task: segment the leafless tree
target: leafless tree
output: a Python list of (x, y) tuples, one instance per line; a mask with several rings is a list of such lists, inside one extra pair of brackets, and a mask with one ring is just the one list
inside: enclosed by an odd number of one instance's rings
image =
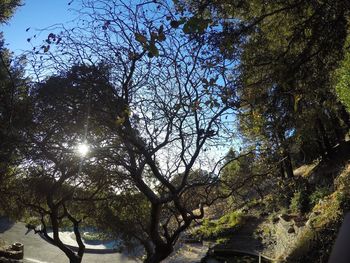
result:
[[(103, 109), (105, 116), (99, 121), (102, 128), (107, 130), (109, 135), (98, 150), (101, 159), (115, 162), (108, 169), (124, 176), (124, 181), (134, 192), (134, 196), (141, 194), (148, 202), (147, 212), (148, 220), (139, 223), (142, 225), (134, 236), (144, 245), (147, 255), (145, 262), (159, 262), (169, 256), (183, 231), (187, 229), (193, 221), (204, 216), (204, 206), (212, 204), (217, 197), (219, 178), (219, 170), (224, 163), (222, 157), (226, 153), (215, 148), (222, 146), (226, 146), (232, 142), (233, 114), (238, 105), (236, 94), (236, 88), (239, 83), (236, 77), (235, 66), (237, 62), (228, 60), (214, 52), (205, 42), (205, 37), (189, 36), (175, 28), (173, 21), (178, 19), (175, 10), (165, 2), (155, 1), (96, 1), (82, 0), (83, 8), (78, 10), (79, 18), (75, 27), (48, 34), (47, 43), (35, 51), (38, 64), (34, 62), (34, 70), (38, 76), (51, 70), (64, 70), (74, 64), (96, 65), (102, 63), (109, 66), (109, 72), (104, 76), (110, 85), (109, 98), (101, 98), (109, 106)], [(198, 210), (188, 205), (188, 193), (201, 188)], [(199, 168), (208, 172), (196, 172), (197, 177), (189, 176)], [(122, 195), (124, 187), (116, 188), (116, 194)], [(117, 143), (109, 138), (118, 138)]]

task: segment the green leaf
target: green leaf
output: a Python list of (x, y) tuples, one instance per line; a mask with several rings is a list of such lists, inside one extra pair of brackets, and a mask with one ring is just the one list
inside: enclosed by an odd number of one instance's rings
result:
[(159, 51), (157, 47), (156, 47), (154, 43), (152, 43), (149, 47), (149, 51), (153, 56), (158, 57), (159, 55)]
[(116, 125), (118, 126), (123, 125), (125, 121), (125, 117), (122, 117), (118, 116), (115, 122)]
[(164, 33), (164, 28), (162, 24), (158, 30), (158, 33), (159, 35), (163, 33)]
[(170, 26), (173, 28), (178, 28), (180, 24), (178, 21), (177, 21), (174, 20), (170, 22)]
[(48, 46), (43, 46), (44, 51), (45, 53), (49, 51), (50, 47), (50, 45), (46, 45)]
[(147, 38), (141, 34), (137, 33), (135, 33), (135, 37), (136, 41), (140, 42), (144, 47), (147, 43)]
[(297, 93), (294, 97), (294, 111), (297, 112), (298, 108), (298, 104), (302, 97), (302, 95), (298, 94)]
[(174, 107), (177, 112), (181, 107), (181, 104), (176, 104), (175, 107)]
[(204, 32), (208, 26), (210, 20), (201, 18), (194, 16), (193, 16), (185, 23), (183, 29), (184, 33), (188, 34), (195, 33), (204, 33)]
[(166, 38), (164, 33), (160, 33), (158, 36), (158, 40), (160, 41), (164, 41)]

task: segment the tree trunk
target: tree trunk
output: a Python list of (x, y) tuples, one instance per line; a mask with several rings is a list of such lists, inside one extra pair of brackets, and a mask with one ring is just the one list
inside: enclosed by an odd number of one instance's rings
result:
[(152, 250), (148, 249), (147, 253), (147, 257), (144, 262), (147, 263), (158, 263), (165, 259), (166, 258), (172, 253), (173, 249), (172, 243), (168, 243), (164, 241), (161, 237), (159, 233), (160, 218), (161, 208), (161, 204), (157, 203), (152, 203), (151, 212), (150, 233), (150, 237), (152, 244), (153, 242)]
[(318, 119), (316, 120), (318, 129), (321, 135), (321, 137), (326, 149), (326, 151), (328, 155), (332, 153), (332, 149), (331, 144), (329, 140), (324, 126), (320, 118), (316, 118)]
[(73, 256), (69, 258), (70, 262), (71, 263), (81, 263), (82, 259), (82, 258), (76, 255), (74, 256)]
[(346, 109), (345, 108), (341, 103), (339, 106), (338, 113), (341, 119), (347, 127), (347, 131), (349, 131), (350, 127), (350, 116)]
[(339, 144), (343, 142), (344, 141), (344, 137), (343, 130), (341, 126), (339, 118), (334, 114), (331, 114), (331, 120), (333, 127), (334, 131), (337, 141)]
[(58, 232), (59, 231), (58, 224), (56, 217), (55, 217), (53, 221), (51, 216), (51, 220), (54, 237), (53, 239), (54, 243), (59, 249), (65, 253), (65, 254), (69, 259), (70, 263), (81, 263), (82, 259), (83, 258), (78, 255), (68, 247), (60, 240)]
[(83, 258), (79, 256), (62, 242), (59, 237), (59, 231), (58, 214), (57, 207), (53, 205), (52, 199), (51, 195), (49, 198), (48, 196), (48, 206), (51, 208), (50, 219), (52, 227), (53, 235), (52, 241), (59, 249), (65, 253), (65, 254), (69, 259), (70, 263), (81, 263), (82, 259)]
[(293, 178), (294, 174), (293, 172), (293, 168), (290, 155), (289, 152), (285, 152), (284, 154), (285, 158), (283, 162), (284, 166), (284, 168), (286, 175), (287, 178)]
[(280, 163), (279, 167), (280, 169), (280, 174), (281, 178), (284, 178), (285, 173), (284, 170), (283, 163)]
[(76, 256), (81, 260), (79, 261), (81, 261), (85, 251), (85, 246), (82, 240), (81, 235), (79, 229), (79, 225), (80, 221), (79, 221), (71, 215), (65, 205), (63, 205), (65, 213), (69, 219), (73, 224), (73, 228), (75, 236), (76, 241), (78, 245), (78, 251)]
[(79, 262), (81, 262), (83, 256), (85, 251), (85, 246), (83, 242), (82, 241), (79, 229), (78, 228), (78, 223), (76, 223), (78, 222), (74, 223), (74, 231), (77, 243), (78, 243), (78, 248), (77, 257), (81, 259), (80, 260)]
[(287, 178), (292, 178), (294, 174), (293, 173), (293, 169), (290, 155), (289, 153), (287, 144), (284, 136), (282, 132), (280, 130), (278, 133), (278, 137), (280, 144), (283, 161), (282, 163), (283, 167), (283, 169)]
[(321, 151), (321, 154), (322, 158), (326, 158), (327, 154), (327, 152), (322, 143), (322, 140), (318, 134), (317, 135), (317, 142), (318, 146)]
[(172, 253), (173, 249), (171, 245), (167, 245), (167, 246), (158, 247), (158, 248), (156, 247), (153, 254), (149, 255), (147, 255), (147, 257), (144, 262), (147, 263), (158, 263), (165, 259)]

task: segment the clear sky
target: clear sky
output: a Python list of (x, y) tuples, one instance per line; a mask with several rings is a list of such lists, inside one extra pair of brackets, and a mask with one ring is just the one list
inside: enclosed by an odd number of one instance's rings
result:
[[(71, 0), (22, 0), (24, 5), (18, 8), (11, 19), (9, 20), (7, 24), (0, 26), (0, 31), (4, 32), (5, 41), (8, 45), (8, 48), (16, 53), (21, 53), (21, 50), (31, 49), (31, 45), (27, 42), (27, 38), (33, 37), (36, 33), (39, 40), (45, 39), (46, 35), (40, 37), (38, 29), (42, 29), (58, 23), (66, 23), (74, 18), (74, 12), (68, 10), (76, 3)], [(30, 27), (27, 33), (26, 31), (25, 30)], [(70, 6), (67, 4), (73, 2)]]

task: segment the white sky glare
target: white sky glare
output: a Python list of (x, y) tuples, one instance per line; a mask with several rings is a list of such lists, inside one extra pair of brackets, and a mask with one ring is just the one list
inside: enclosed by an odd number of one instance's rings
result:
[(84, 157), (89, 153), (90, 149), (89, 145), (85, 142), (83, 143), (81, 143), (77, 145), (76, 150), (79, 155), (83, 157)]

